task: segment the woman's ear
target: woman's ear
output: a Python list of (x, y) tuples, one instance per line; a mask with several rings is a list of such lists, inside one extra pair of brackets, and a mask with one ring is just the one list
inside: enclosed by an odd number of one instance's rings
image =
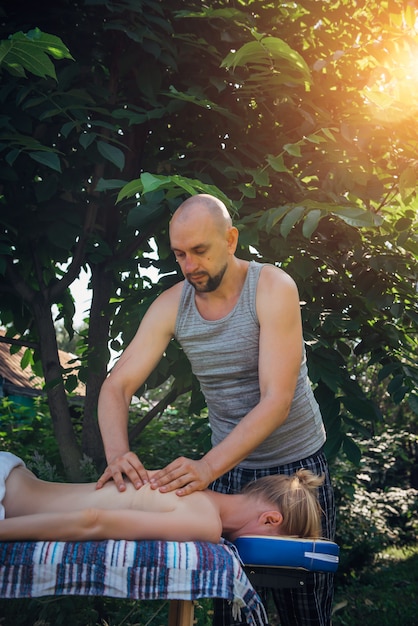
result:
[[(272, 511), (267, 511), (261, 514), (259, 519), (259, 523), (264, 526), (270, 526), (269, 531), (277, 535), (279, 531), (279, 528), (283, 522), (283, 516), (279, 511), (275, 510), (270, 510)], [(268, 530), (265, 527), (264, 530)]]

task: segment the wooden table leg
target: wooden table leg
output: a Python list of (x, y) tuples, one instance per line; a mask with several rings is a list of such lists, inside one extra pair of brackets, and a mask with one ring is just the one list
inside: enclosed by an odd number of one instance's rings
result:
[(171, 600), (170, 603), (169, 609), (168, 626), (193, 626), (194, 612), (194, 605), (192, 600)]

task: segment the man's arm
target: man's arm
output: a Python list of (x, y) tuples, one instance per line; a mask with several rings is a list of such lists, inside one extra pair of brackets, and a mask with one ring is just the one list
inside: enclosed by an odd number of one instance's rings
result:
[(182, 284), (180, 283), (160, 295), (148, 310), (142, 321), (134, 338), (122, 355), (103, 384), (99, 397), (98, 408), (98, 419), (108, 465), (105, 471), (98, 481), (97, 488), (101, 488), (107, 481), (113, 479), (119, 491), (125, 490), (124, 475), (138, 488), (148, 481), (147, 471), (134, 453), (130, 452), (128, 437), (128, 411), (133, 395), (142, 385), (159, 362), (173, 334)]
[(185, 495), (199, 489), (204, 489), (212, 481), (240, 463), (277, 428), (286, 420), (294, 394), (302, 358), (303, 340), (299, 297), (296, 285), (290, 276), (277, 268), (266, 266), (261, 273), (257, 293), (257, 311), (260, 325), (259, 379), (260, 385), (260, 401), (237, 425), (223, 441), (212, 449), (198, 462), (183, 457), (176, 459), (165, 468), (159, 471), (151, 481), (151, 485), (164, 491), (177, 490), (177, 495)]

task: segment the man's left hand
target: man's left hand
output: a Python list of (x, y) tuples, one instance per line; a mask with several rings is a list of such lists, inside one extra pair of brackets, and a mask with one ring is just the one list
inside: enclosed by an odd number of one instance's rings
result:
[(164, 468), (156, 472), (152, 477), (150, 482), (153, 489), (158, 489), (162, 492), (169, 492), (175, 490), (177, 495), (182, 496), (187, 495), (195, 491), (206, 489), (210, 483), (214, 480), (210, 466), (204, 459), (194, 460), (184, 457), (179, 457)]

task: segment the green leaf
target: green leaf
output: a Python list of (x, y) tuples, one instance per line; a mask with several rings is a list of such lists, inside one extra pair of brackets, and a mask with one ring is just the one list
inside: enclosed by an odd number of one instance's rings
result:
[[(79, 142), (81, 146), (85, 149), (87, 149), (95, 140), (98, 134), (94, 133), (88, 133), (86, 132), (79, 135)], [(100, 148), (98, 148), (99, 150), (100, 152)]]
[(408, 399), (408, 403), (411, 408), (416, 415), (418, 415), (418, 395), (412, 394), (411, 394)]
[(73, 129), (77, 127), (77, 122), (72, 121), (64, 124), (63, 125), (61, 128), (61, 132), (64, 137), (67, 138)]
[(51, 148), (45, 146), (32, 136), (18, 133), (9, 134), (4, 132), (1, 136), (2, 142), (9, 142), (9, 145), (13, 146), (17, 146), (22, 149), (29, 150), (37, 151), (54, 152)]
[(126, 186), (126, 181), (118, 179), (106, 179), (100, 178), (96, 184), (95, 191), (101, 192), (116, 189), (121, 189), (125, 184)]
[(365, 398), (360, 397), (348, 396), (343, 396), (341, 399), (346, 409), (356, 417), (369, 420), (373, 422), (380, 417), (378, 413), (374, 404), (369, 400)]
[(55, 68), (49, 57), (50, 56), (56, 59), (73, 59), (68, 49), (63, 43), (59, 37), (42, 32), (37, 28), (30, 31), (26, 34), (22, 32), (15, 33), (6, 41), (0, 41), (0, 65), (6, 68), (9, 72), (18, 76), (25, 76), (27, 71), (44, 78), (48, 76), (56, 79)]
[(286, 73), (286, 81), (291, 81), (295, 83), (301, 84), (305, 82), (311, 83), (311, 78), (310, 71), (306, 63), (300, 54), (291, 48), (286, 42), (279, 38), (275, 37), (264, 37), (256, 41), (249, 42), (240, 47), (237, 51), (231, 52), (222, 60), (221, 67), (234, 69), (248, 65), (252, 66), (263, 65), (269, 69), (271, 74), (274, 70), (277, 74)]
[(402, 200), (405, 201), (410, 195), (416, 191), (417, 185), (417, 176), (415, 171), (415, 167), (406, 167), (401, 174), (399, 178), (399, 190), (401, 194)]
[(299, 143), (294, 143), (296, 144), (286, 144), (282, 147), (286, 152), (292, 156), (299, 157), (301, 156), (301, 149)]
[(276, 156), (271, 155), (267, 155), (266, 159), (268, 164), (271, 166), (274, 171), (279, 172), (289, 172), (289, 171), (284, 162), (284, 159), (282, 154)]
[(5, 157), (6, 162), (11, 166), (9, 167), (13, 167), (14, 163), (17, 158), (21, 153), (21, 151), (17, 149), (14, 149), (9, 151)]
[(402, 386), (404, 378), (402, 374), (395, 376), (390, 382), (387, 388), (389, 393), (392, 394), (394, 393)]
[(239, 224), (236, 224), (239, 229), (239, 244), (247, 248), (250, 246), (256, 247), (259, 242), (259, 234), (257, 229), (246, 226), (241, 228)]
[(164, 188), (171, 197), (181, 196), (184, 190), (191, 195), (198, 193), (205, 193), (213, 195), (223, 201), (232, 214), (236, 210), (227, 196), (218, 188), (214, 185), (203, 183), (199, 180), (177, 175), (169, 176), (156, 175), (146, 172), (144, 172), (139, 179), (135, 179), (123, 187), (119, 193), (117, 198), (117, 202), (126, 197), (139, 196), (143, 193), (150, 193), (160, 188)]
[(248, 170), (248, 173), (251, 174), (256, 185), (263, 187), (264, 186), (268, 186), (270, 181), (268, 172), (263, 168), (264, 169), (252, 169)]
[(343, 450), (349, 460), (357, 466), (359, 466), (361, 459), (361, 450), (351, 437), (344, 435), (342, 443), (343, 445)]
[(24, 352), (20, 362), (21, 369), (23, 370), (31, 364), (32, 360), (32, 352), (28, 347)]
[(249, 183), (238, 184), (238, 189), (243, 195), (244, 196), (248, 198), (255, 198), (256, 196), (256, 188), (252, 185)]
[(302, 56), (288, 45), (286, 42), (279, 38), (275, 37), (266, 37), (261, 40), (261, 44), (267, 48), (274, 60), (279, 60), (279, 62), (288, 61), (289, 65), (293, 66), (293, 68), (299, 72), (307, 82), (311, 82), (311, 77), (309, 68)]
[(166, 184), (171, 181), (171, 177), (159, 177), (146, 172), (141, 174), (140, 178), (143, 188), (143, 193), (150, 193), (158, 189)]
[(102, 141), (98, 141), (97, 146), (98, 150), (103, 157), (107, 160), (112, 163), (122, 171), (125, 165), (125, 157), (123, 152), (117, 147)]
[(140, 229), (154, 220), (160, 216), (164, 213), (164, 206), (163, 202), (150, 204), (147, 203), (143, 205), (139, 204), (132, 209), (129, 213), (127, 218), (127, 222), (128, 226), (133, 228)]
[(118, 194), (116, 202), (120, 202), (122, 199), (131, 197), (142, 193), (143, 189), (143, 185), (140, 179), (135, 179), (126, 184), (121, 190)]
[(262, 214), (261, 218), (258, 221), (258, 226), (261, 230), (265, 229), (267, 233), (270, 233), (272, 229), (283, 216), (287, 213), (289, 209), (288, 205), (283, 205), (285, 206), (276, 207), (269, 210)]
[(302, 230), (303, 236), (309, 239), (317, 227), (321, 218), (321, 211), (317, 209), (309, 211), (305, 218), (303, 222)]
[(72, 374), (68, 376), (67, 376), (64, 383), (65, 388), (68, 393), (72, 393), (77, 387), (78, 383), (78, 379), (76, 375)]
[(170, 85), (169, 93), (170, 97), (193, 104), (206, 110), (210, 110), (215, 111), (221, 114), (225, 117), (234, 121), (239, 122), (239, 118), (235, 115), (231, 113), (229, 109), (220, 106), (213, 101), (206, 98), (200, 93), (190, 93), (180, 92)]
[(314, 144), (318, 144), (326, 142), (326, 139), (316, 134), (306, 135), (305, 140), (307, 141)]
[(404, 385), (400, 387), (392, 394), (392, 398), (395, 403), (398, 404), (402, 402), (409, 390), (409, 387), (405, 387)]
[(351, 226), (360, 227), (375, 227), (383, 223), (383, 219), (381, 216), (361, 208), (353, 207), (333, 207), (331, 212), (340, 217), (344, 221)]
[(282, 236), (286, 239), (291, 230), (298, 221), (300, 220), (304, 213), (304, 207), (300, 206), (296, 206), (289, 211), (283, 219), (280, 226), (280, 232)]
[(395, 224), (395, 229), (399, 232), (406, 231), (410, 229), (413, 224), (413, 223), (412, 219), (405, 217), (401, 217)]
[(335, 458), (340, 450), (342, 444), (343, 438), (342, 433), (338, 430), (331, 430), (329, 433), (327, 430), (327, 437), (326, 441), (324, 445), (324, 452), (327, 458), (331, 459)]
[(304, 280), (308, 279), (315, 271), (316, 267), (315, 263), (308, 257), (305, 256), (301, 257), (296, 257), (292, 263), (292, 269)]
[(256, 59), (258, 60), (260, 56), (261, 50), (259, 42), (253, 41), (254, 42), (249, 42), (243, 45), (239, 50), (231, 52), (225, 57), (221, 63), (221, 67), (226, 68), (230, 68), (234, 69), (238, 66), (244, 66), (248, 63), (254, 62)]
[(410, 319), (417, 325), (418, 325), (418, 313), (412, 309), (406, 309), (405, 312), (406, 316)]
[(332, 131), (334, 131), (335, 132), (339, 130), (336, 128), (325, 128), (327, 127), (321, 129), (321, 130), (325, 136), (335, 142), (336, 142), (336, 139)]
[(380, 91), (375, 88), (373, 89), (364, 89), (363, 93), (367, 100), (368, 100), (374, 104), (380, 109), (384, 110), (389, 109), (393, 104), (394, 100), (393, 96), (386, 91)]
[(399, 369), (399, 363), (395, 362), (392, 362), (385, 365), (379, 370), (378, 375), (378, 380), (379, 382), (383, 380), (393, 372)]
[(29, 155), (33, 160), (54, 170), (61, 173), (61, 166), (59, 158), (57, 154), (52, 152), (28, 152)]

